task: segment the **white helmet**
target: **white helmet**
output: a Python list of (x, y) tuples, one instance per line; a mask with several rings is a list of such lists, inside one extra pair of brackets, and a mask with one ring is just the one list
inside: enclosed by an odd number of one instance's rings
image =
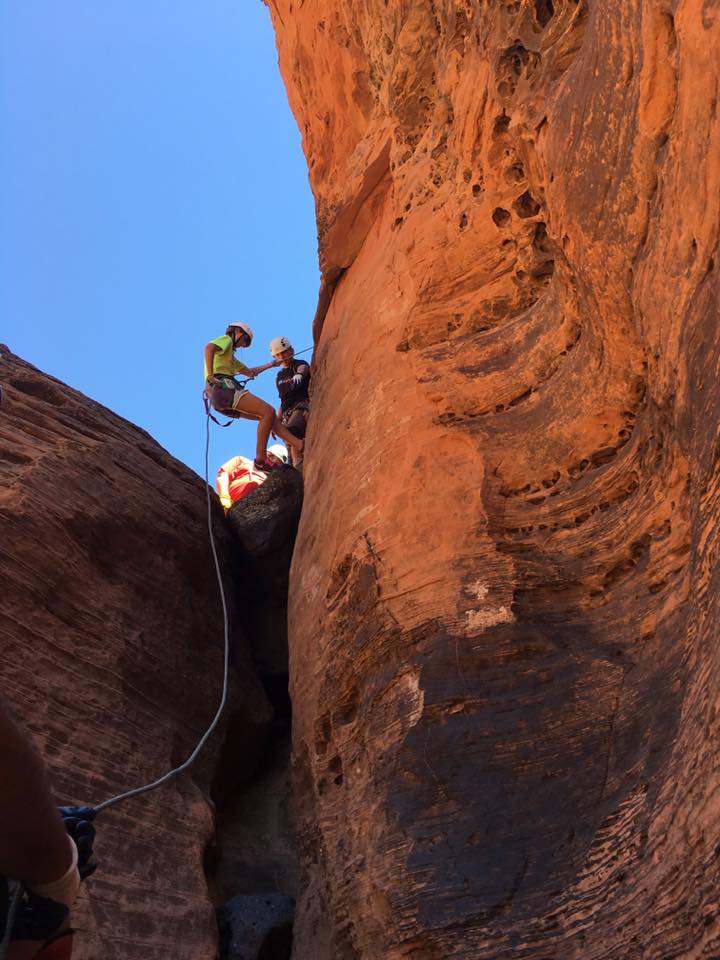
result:
[(281, 336), (273, 339), (270, 344), (270, 352), (273, 357), (278, 358), (279, 354), (289, 349), (294, 351), (294, 349), (288, 338)]
[(242, 330), (248, 337), (250, 342), (252, 342), (253, 334), (251, 329), (247, 323), (241, 322), (230, 322), (225, 330), (229, 331), (233, 328), (237, 328)]
[(272, 454), (286, 464), (288, 461), (288, 453), (286, 447), (280, 443), (276, 443), (267, 448), (267, 453)]

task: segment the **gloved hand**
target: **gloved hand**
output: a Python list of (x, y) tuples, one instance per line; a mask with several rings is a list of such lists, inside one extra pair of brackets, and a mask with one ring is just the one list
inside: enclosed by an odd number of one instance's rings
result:
[(90, 862), (93, 855), (93, 844), (95, 837), (95, 828), (92, 822), (96, 816), (96, 810), (88, 806), (62, 806), (58, 808), (68, 833), (77, 846), (78, 854), (78, 869), (81, 880), (85, 880), (94, 873), (97, 868), (97, 862)]
[(301, 384), (303, 378), (301, 373), (297, 373), (291, 378), (291, 382), (297, 386)]

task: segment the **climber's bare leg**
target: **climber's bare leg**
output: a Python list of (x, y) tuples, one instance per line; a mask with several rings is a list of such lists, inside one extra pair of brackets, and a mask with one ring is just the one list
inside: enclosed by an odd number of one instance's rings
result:
[(275, 411), (267, 402), (247, 392), (236, 391), (233, 403), (233, 410), (244, 418), (258, 421), (256, 452), (256, 460), (263, 462), (267, 457), (267, 445), (270, 432), (276, 421)]

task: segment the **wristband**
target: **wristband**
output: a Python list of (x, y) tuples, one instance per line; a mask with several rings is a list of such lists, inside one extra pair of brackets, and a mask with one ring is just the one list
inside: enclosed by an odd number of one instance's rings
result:
[(77, 896), (80, 886), (80, 877), (78, 869), (78, 851), (75, 842), (68, 835), (68, 839), (72, 852), (72, 861), (70, 866), (60, 879), (46, 883), (33, 885), (32, 891), (42, 897), (48, 898), (71, 907)]

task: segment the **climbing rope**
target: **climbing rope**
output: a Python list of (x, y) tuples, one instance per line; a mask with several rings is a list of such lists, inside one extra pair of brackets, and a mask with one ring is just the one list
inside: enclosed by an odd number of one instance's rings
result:
[[(223, 582), (212, 527), (212, 505), (209, 481), (210, 415), (209, 405), (206, 410), (205, 477), (207, 504), (207, 525), (222, 605), (224, 628), (224, 657), (223, 684), (221, 700), (213, 720), (190, 755), (182, 764), (150, 783), (124, 792), (110, 798), (95, 806), (98, 813), (127, 799), (150, 792), (187, 770), (194, 762), (216, 727), (224, 709), (227, 698), (229, 663), (229, 627), (227, 605)], [(293, 355), (298, 356), (310, 351), (314, 347), (307, 347)]]
[[(227, 603), (212, 525), (212, 505), (209, 478), (210, 420), (215, 419), (206, 409), (205, 475), (208, 531), (223, 612), (224, 651), (222, 694), (217, 710), (210, 724), (203, 734), (192, 752), (184, 762), (150, 783), (122, 792), (94, 806), (96, 814), (125, 800), (151, 792), (188, 769), (195, 761), (215, 729), (224, 710), (227, 700), (229, 669), (229, 623)], [(6, 960), (14, 921), (23, 893), (22, 885), (16, 882), (9, 902), (4, 934), (0, 943), (0, 960)], [(299, 355), (307, 352), (313, 348), (308, 347), (294, 355)]]
[[(18, 882), (13, 880), (13, 889), (10, 897), (5, 924), (5, 929), (3, 937), (0, 943), (0, 960), (5, 960), (8, 952), (14, 923), (18, 908), (23, 896), (23, 886)], [(0, 882), (7, 882), (2, 880), (0, 878)]]
[(229, 624), (226, 597), (212, 527), (212, 505), (209, 480), (210, 414), (206, 418), (205, 470), (205, 479), (207, 502), (207, 525), (223, 610), (224, 636), (224, 662), (222, 696), (214, 718), (190, 755), (182, 764), (150, 783), (124, 792), (108, 799), (95, 806), (98, 813), (127, 799), (150, 792), (187, 770), (194, 762), (215, 729), (223, 712), (227, 698), (229, 663)]

